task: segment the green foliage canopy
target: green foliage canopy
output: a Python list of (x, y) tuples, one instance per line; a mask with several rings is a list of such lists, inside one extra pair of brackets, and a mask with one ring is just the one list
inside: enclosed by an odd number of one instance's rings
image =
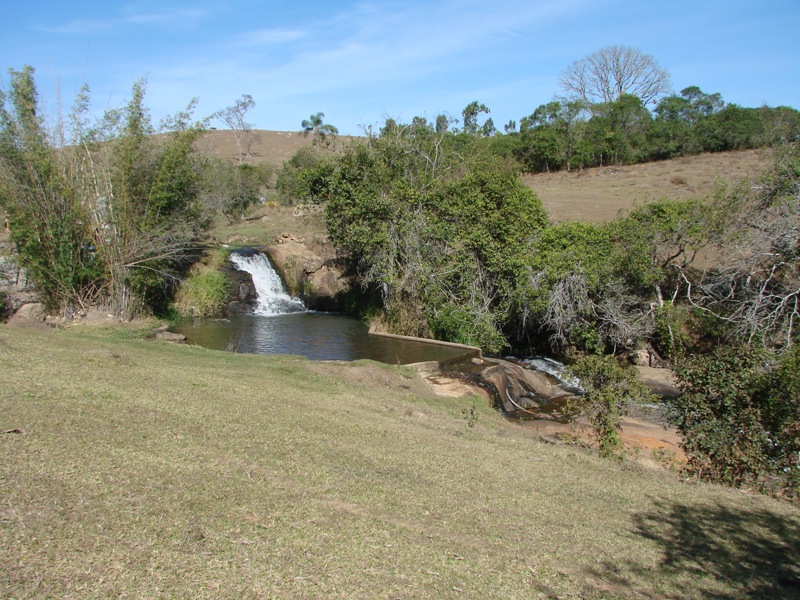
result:
[[(82, 90), (70, 121), (75, 126), (70, 135), (47, 132), (38, 110), (33, 68), (26, 67), (21, 71), (11, 71), (10, 97), (0, 96), (0, 202), (8, 210), (12, 236), (23, 264), (51, 312), (66, 312), (100, 303), (113, 312), (125, 316), (162, 307), (172, 283), (195, 257), (194, 245), (207, 223), (198, 202), (203, 162), (195, 152), (193, 144), (203, 129), (199, 125), (185, 126), (185, 117), (172, 120), (182, 127), (157, 139), (144, 103), (145, 85), (142, 80), (133, 86), (131, 99), (125, 107), (108, 111), (94, 129), (87, 126), (88, 90)], [(52, 139), (73, 139), (76, 146), (54, 147)]]

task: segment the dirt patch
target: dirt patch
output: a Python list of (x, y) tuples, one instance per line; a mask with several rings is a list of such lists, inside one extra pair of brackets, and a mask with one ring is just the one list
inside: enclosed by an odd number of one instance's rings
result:
[[(641, 409), (636, 414), (622, 419), (622, 439), (626, 447), (627, 454), (637, 462), (649, 467), (674, 467), (685, 461), (685, 456), (680, 447), (680, 439), (676, 428), (666, 426), (657, 410)], [(588, 446), (593, 446), (592, 436), (587, 423), (581, 421), (571, 422), (559, 416), (542, 413), (537, 417), (526, 416), (515, 421), (539, 437), (557, 443), (577, 443)], [(458, 378), (435, 372), (421, 372), (420, 375), (434, 394), (442, 397), (453, 398), (477, 396), (491, 402), (490, 394), (481, 387)], [(674, 374), (667, 369), (639, 368), (642, 375), (667, 388), (674, 389)], [(509, 417), (509, 421), (514, 421), (515, 417)]]

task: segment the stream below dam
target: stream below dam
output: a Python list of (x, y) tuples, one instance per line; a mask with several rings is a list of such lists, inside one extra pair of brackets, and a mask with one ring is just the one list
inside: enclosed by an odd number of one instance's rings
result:
[[(480, 372), (486, 367), (466, 360), (470, 353), (468, 349), (418, 341), (413, 339), (370, 334), (367, 325), (357, 319), (337, 314), (308, 311), (299, 299), (290, 297), (267, 257), (263, 254), (249, 252), (245, 254), (231, 254), (231, 262), (240, 269), (251, 274), (258, 298), (251, 314), (219, 319), (198, 319), (182, 321), (175, 330), (186, 336), (187, 342), (211, 349), (242, 353), (299, 355), (314, 360), (351, 361), (365, 359), (400, 365), (435, 361), (452, 364), (442, 370), (443, 377), (478, 382)], [(659, 447), (677, 455), (681, 452), (674, 428), (665, 429), (658, 405), (636, 408), (636, 415), (623, 419), (623, 437), (628, 444), (648, 451)], [(573, 422), (559, 414), (563, 410), (562, 402), (553, 402), (536, 410), (505, 413), (513, 421), (521, 420), (544, 436), (574, 435)], [(579, 382), (563, 380), (563, 364), (541, 357), (524, 360), (508, 359), (525, 369), (547, 375), (550, 382), (571, 393), (579, 391)], [(653, 391), (660, 395), (659, 383), (645, 382)], [(672, 388), (668, 385), (663, 388), (668, 391)]]

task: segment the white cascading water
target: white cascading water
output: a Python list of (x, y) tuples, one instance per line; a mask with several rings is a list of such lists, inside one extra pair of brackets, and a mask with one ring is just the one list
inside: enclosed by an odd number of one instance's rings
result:
[(254, 253), (246, 255), (233, 252), (230, 256), (231, 261), (238, 269), (249, 273), (253, 280), (257, 296), (257, 304), (253, 314), (264, 316), (272, 316), (291, 313), (305, 312), (306, 308), (301, 300), (290, 296), (285, 289), (282, 280), (265, 255), (261, 253)]

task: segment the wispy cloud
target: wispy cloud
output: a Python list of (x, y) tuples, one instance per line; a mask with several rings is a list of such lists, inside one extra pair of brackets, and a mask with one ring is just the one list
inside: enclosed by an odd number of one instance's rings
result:
[(189, 9), (177, 9), (138, 13), (132, 13), (122, 17), (121, 22), (125, 24), (148, 25), (157, 25), (159, 26), (181, 24), (179, 25), (193, 24), (207, 16), (207, 11), (200, 9), (193, 8)]
[[(391, 112), (457, 111), (473, 99), (474, 91), (498, 86), (494, 69), (501, 70), (490, 58), (511, 38), (516, 45), (586, 4), (588, 0), (541, 2), (501, 0), (489, 11), (484, 3), (449, 0), (442, 2), (361, 2), (321, 19), (304, 21), (302, 27), (268, 28), (230, 36), (227, 48), (216, 48), (215, 58), (158, 64), (150, 80), (161, 89), (178, 90), (183, 83), (209, 82), (201, 98), (202, 104), (216, 110), (243, 93), (251, 93), (259, 103), (255, 113), (274, 119), (276, 106), (283, 113), (293, 109), (298, 114), (338, 106), (352, 122), (341, 125), (353, 127), (359, 122), (373, 122)], [(409, 95), (415, 96), (414, 106), (407, 106)]]
[(234, 45), (245, 47), (253, 47), (268, 46), (296, 41), (305, 38), (308, 34), (307, 30), (299, 29), (266, 29), (264, 30), (252, 31), (241, 35), (234, 41)]
[(110, 32), (123, 27), (132, 25), (143, 26), (149, 25), (164, 26), (194, 24), (206, 15), (205, 11), (198, 9), (175, 9), (147, 12), (133, 12), (107, 18), (95, 19), (77, 19), (56, 25), (47, 25), (39, 26), (38, 29), (43, 32), (70, 35), (87, 35)]

